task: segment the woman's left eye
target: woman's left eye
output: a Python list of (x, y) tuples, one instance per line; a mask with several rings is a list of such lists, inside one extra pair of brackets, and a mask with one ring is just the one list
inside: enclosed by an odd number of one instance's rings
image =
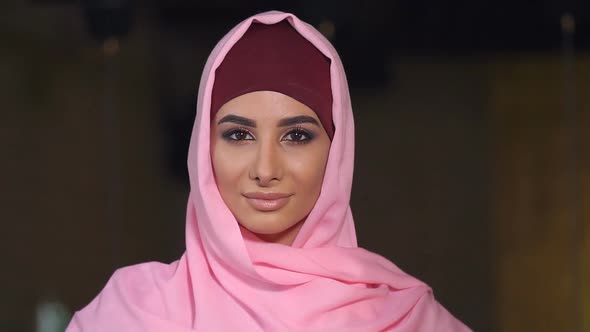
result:
[(288, 141), (296, 143), (306, 143), (312, 139), (313, 138), (312, 134), (308, 132), (305, 130), (299, 129), (295, 129), (286, 134), (283, 139), (284, 141)]

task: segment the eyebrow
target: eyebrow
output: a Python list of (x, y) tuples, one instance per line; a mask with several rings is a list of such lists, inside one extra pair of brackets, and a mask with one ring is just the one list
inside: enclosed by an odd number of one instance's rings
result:
[(310, 116), (303, 115), (292, 117), (291, 117), (279, 120), (278, 126), (282, 127), (295, 125), (299, 124), (308, 123), (313, 124), (319, 127), (320, 125), (318, 121), (314, 118)]
[(230, 122), (245, 126), (252, 127), (256, 128), (256, 122), (250, 119), (243, 117), (231, 114), (226, 116), (219, 120), (218, 125), (219, 125), (226, 122)]
[[(299, 124), (308, 123), (313, 124), (319, 127), (320, 125), (318, 121), (314, 117), (303, 115), (299, 115), (301, 116), (296, 116), (282, 119), (279, 121), (278, 126), (283, 127), (295, 125)], [(218, 125), (228, 122), (234, 123), (245, 126), (256, 128), (256, 121), (240, 116), (231, 114), (225, 116), (218, 121)]]

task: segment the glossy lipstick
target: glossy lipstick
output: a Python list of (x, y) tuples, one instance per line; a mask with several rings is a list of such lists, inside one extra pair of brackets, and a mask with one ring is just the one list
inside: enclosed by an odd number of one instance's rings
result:
[(259, 211), (266, 212), (270, 212), (278, 210), (285, 206), (288, 202), (289, 198), (291, 194), (278, 193), (266, 192), (250, 192), (242, 194), (247, 200), (250, 205), (255, 209)]

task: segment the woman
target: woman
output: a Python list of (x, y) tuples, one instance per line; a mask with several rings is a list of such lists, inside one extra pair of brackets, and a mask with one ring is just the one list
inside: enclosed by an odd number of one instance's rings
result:
[(67, 331), (429, 331), (470, 331), (435, 301), (429, 287), (403, 272), (386, 259), (358, 247), (349, 203), (353, 173), (354, 131), (351, 105), (344, 70), (336, 52), (320, 33), (291, 14), (267, 11), (239, 24), (221, 40), (211, 54), (203, 72), (198, 96), (197, 115), (191, 140), (188, 163), (191, 187), (187, 211), (185, 254), (173, 264), (147, 263), (118, 270), (95, 300), (74, 316)]

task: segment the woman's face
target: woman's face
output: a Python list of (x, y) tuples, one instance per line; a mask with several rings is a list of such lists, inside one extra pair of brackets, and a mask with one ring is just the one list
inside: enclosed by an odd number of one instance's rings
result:
[(244, 230), (254, 233), (263, 240), (291, 245), (305, 219), (315, 204), (320, 193), (330, 146), (330, 141), (317, 116), (309, 107), (290, 97), (280, 93), (271, 91), (258, 91), (245, 94), (231, 100), (220, 108), (211, 124), (211, 156), (217, 184), (222, 198)]

